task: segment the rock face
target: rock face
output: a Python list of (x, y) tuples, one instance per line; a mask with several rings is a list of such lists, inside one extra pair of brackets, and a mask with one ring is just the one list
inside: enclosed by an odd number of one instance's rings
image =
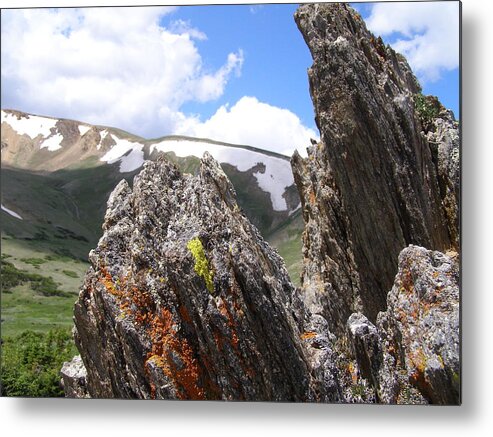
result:
[[(321, 143), (308, 149), (308, 159), (295, 155), (291, 162), (302, 200), (305, 223), (303, 289), (310, 308), (327, 319), (333, 332), (344, 333), (348, 316), (353, 312), (362, 312), (375, 322), (378, 312), (386, 309), (386, 297), (397, 271), (397, 256), (410, 243), (442, 251), (457, 247), (458, 161), (457, 126), (450, 118), (432, 122), (433, 131), (426, 136), (425, 118), (430, 112), (418, 110), (420, 87), (404, 58), (371, 34), (358, 14), (345, 4), (304, 4), (295, 13), (295, 19), (310, 49), (314, 62), (309, 71), (310, 90), (316, 113), (316, 121), (321, 134)], [(436, 143), (432, 149), (430, 140)]]
[(64, 363), (60, 373), (62, 377), (61, 381), (66, 397), (73, 398), (88, 398), (90, 397), (87, 390), (87, 372), (80, 356), (81, 355), (77, 355), (69, 362)]
[(359, 374), (373, 386), (377, 400), (383, 403), (415, 404), (419, 403), (456, 404), (460, 403), (459, 320), (459, 270), (457, 253), (453, 252), (446, 255), (440, 252), (432, 251), (416, 246), (409, 246), (399, 254), (399, 269), (392, 289), (388, 295), (388, 309), (378, 314), (376, 327), (361, 313), (355, 313), (350, 316), (347, 323), (349, 341)]
[(97, 247), (90, 255), (91, 267), (75, 307), (76, 342), (87, 370), (87, 386), (91, 397), (302, 401), (339, 401), (340, 397), (326, 320), (309, 317), (289, 280), (283, 261), (242, 214), (236, 203), (234, 189), (217, 163), (207, 153), (202, 160), (199, 176), (183, 175), (167, 160), (146, 163), (143, 170), (134, 180), (133, 189), (123, 180), (110, 197), (103, 227), (105, 232)]
[(414, 246), (410, 246), (401, 252), (399, 259), (399, 270), (392, 289), (388, 296), (388, 308), (386, 312), (379, 314), (377, 322), (385, 340), (387, 351), (392, 354), (398, 367), (405, 369), (409, 382), (420, 391), (429, 402), (440, 404), (458, 404), (460, 397), (460, 384), (459, 291), (459, 273), (458, 254), (453, 252), (446, 254)]
[(460, 237), (459, 233), (460, 225), (459, 221), (460, 215), (459, 207), (460, 191), (460, 147), (459, 124), (454, 118), (452, 112), (446, 109), (431, 97), (435, 110), (436, 116), (432, 119), (426, 132), (426, 136), (431, 149), (434, 163), (437, 168), (437, 172), (440, 191), (443, 206), (445, 210), (450, 238), (452, 243), (452, 247), (456, 249), (460, 248)]

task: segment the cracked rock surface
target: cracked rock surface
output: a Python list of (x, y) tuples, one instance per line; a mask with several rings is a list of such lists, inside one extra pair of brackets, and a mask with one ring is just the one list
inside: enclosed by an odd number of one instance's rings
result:
[(333, 332), (344, 333), (348, 316), (354, 312), (362, 312), (374, 323), (379, 312), (386, 309), (386, 298), (397, 271), (397, 258), (403, 248), (412, 244), (443, 251), (457, 246), (458, 164), (457, 124), (452, 121), (449, 114), (430, 123), (423, 114), (435, 113), (426, 101), (419, 106), (421, 89), (405, 59), (369, 32), (359, 14), (345, 3), (303, 4), (295, 14), (295, 20), (312, 54), (313, 64), (308, 72), (311, 95), (321, 136), (320, 143), (308, 149), (308, 157), (304, 159), (295, 154), (291, 162), (302, 202), (305, 222), (303, 288), (306, 301), (313, 312), (325, 316)]
[[(198, 176), (183, 175), (168, 161), (147, 162), (131, 188), (122, 180), (110, 197), (103, 227), (105, 232), (97, 247), (89, 256), (92, 265), (75, 307), (76, 342), (87, 370), (87, 386), (92, 397), (300, 401), (321, 400), (338, 401), (338, 389), (329, 358), (331, 353), (328, 331), (309, 317), (291, 284), (282, 259), (262, 238), (255, 227), (245, 218), (236, 204), (234, 189), (216, 161), (205, 153)], [(207, 284), (205, 277), (212, 278), (212, 284)], [(196, 242), (193, 250), (190, 241)]]

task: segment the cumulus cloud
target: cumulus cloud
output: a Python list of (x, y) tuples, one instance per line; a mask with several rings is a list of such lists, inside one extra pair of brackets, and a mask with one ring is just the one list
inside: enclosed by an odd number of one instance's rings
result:
[(303, 155), (312, 138), (318, 138), (317, 132), (305, 127), (295, 113), (259, 101), (254, 97), (243, 97), (231, 106), (222, 105), (210, 119), (203, 121), (199, 115), (185, 114), (181, 108), (187, 102), (210, 102), (222, 97), (229, 81), (241, 74), (244, 56), (240, 47), (235, 53), (225, 53), (223, 65), (214, 70), (205, 69), (196, 41), (206, 41), (208, 36), (187, 21), (170, 19), (166, 29), (161, 23), (163, 17), (174, 10), (170, 6), (141, 8), (31, 9), (2, 11), (2, 106), (39, 114), (75, 119), (95, 124), (118, 127), (147, 138), (171, 134), (182, 134), (259, 147), (289, 155), (297, 148)]
[(310, 143), (310, 138), (319, 138), (315, 131), (304, 126), (296, 115), (287, 109), (282, 109), (259, 101), (254, 97), (244, 96), (234, 106), (222, 105), (211, 118), (204, 122), (197, 120), (186, 119), (187, 125), (182, 125), (180, 133), (198, 137), (209, 138), (235, 144), (245, 144), (289, 155), (296, 149), (306, 156), (306, 148)]
[(365, 20), (369, 29), (375, 34), (390, 37), (392, 47), (407, 58), (411, 66), (421, 81), (435, 81), (439, 79), (442, 71), (456, 69), (459, 64), (459, 2), (448, 1), (440, 2), (417, 2), (377, 3), (373, 5), (370, 16)]
[(160, 24), (161, 18), (175, 9), (167, 7), (135, 8), (35, 9), (2, 11), (2, 107), (12, 107), (36, 113), (80, 119), (87, 122), (117, 126), (148, 137), (174, 131), (177, 125), (187, 125), (186, 116), (180, 112), (180, 107), (188, 101), (206, 102), (221, 97), (231, 76), (240, 74), (243, 61), (243, 51), (225, 54), (225, 63), (215, 71), (205, 70), (195, 40), (205, 40), (207, 36), (184, 21), (174, 21), (167, 29)]

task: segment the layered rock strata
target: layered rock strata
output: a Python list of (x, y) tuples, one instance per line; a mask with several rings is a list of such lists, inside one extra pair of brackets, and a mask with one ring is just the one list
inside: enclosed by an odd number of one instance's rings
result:
[(92, 397), (298, 401), (340, 401), (327, 324), (323, 318), (311, 318), (305, 310), (290, 281), (282, 259), (262, 238), (256, 229), (242, 214), (236, 202), (234, 189), (216, 161), (207, 153), (202, 160), (199, 175), (182, 175), (171, 163), (161, 159), (156, 163), (146, 162), (143, 170), (134, 180), (133, 189), (123, 180), (110, 197), (103, 227), (105, 233), (90, 256), (91, 266), (75, 307), (76, 342), (87, 370), (87, 388)]
[[(427, 136), (426, 118), (435, 115), (419, 107), (420, 87), (405, 59), (369, 32), (360, 16), (346, 4), (304, 4), (295, 13), (295, 19), (311, 52), (314, 62), (308, 73), (311, 93), (321, 137), (320, 144), (309, 148), (306, 160), (295, 154), (291, 162), (302, 200), (305, 223), (303, 287), (306, 301), (314, 312), (325, 316), (334, 332), (343, 333), (348, 316), (355, 311), (361, 311), (374, 323), (378, 313), (386, 308), (386, 297), (397, 271), (397, 258), (402, 248), (412, 244), (443, 251), (457, 246), (458, 166), (449, 164), (449, 155), (458, 158), (457, 125), (450, 120), (434, 123), (434, 131)], [(429, 141), (437, 143), (432, 148)]]

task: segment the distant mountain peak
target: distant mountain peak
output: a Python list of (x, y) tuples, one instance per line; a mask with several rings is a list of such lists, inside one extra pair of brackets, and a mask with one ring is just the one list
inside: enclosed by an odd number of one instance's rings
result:
[(273, 210), (291, 212), (299, 207), (299, 201), (291, 201), (287, 192), (294, 184), (289, 158), (280, 154), (244, 145), (235, 145), (213, 140), (172, 135), (149, 140), (115, 128), (104, 126), (96, 126), (79, 121), (41, 116), (10, 109), (1, 110), (2, 136), (2, 164), (17, 167), (47, 171), (54, 171), (73, 166), (89, 158), (96, 158), (99, 162), (109, 164), (118, 164), (119, 173), (131, 173), (141, 168), (145, 160), (154, 159), (160, 153), (172, 153), (178, 158), (194, 157), (201, 158), (206, 151), (222, 164), (226, 164), (235, 168), (240, 172), (246, 172), (261, 164), (261, 170), (252, 172), (259, 189), (269, 194)]

